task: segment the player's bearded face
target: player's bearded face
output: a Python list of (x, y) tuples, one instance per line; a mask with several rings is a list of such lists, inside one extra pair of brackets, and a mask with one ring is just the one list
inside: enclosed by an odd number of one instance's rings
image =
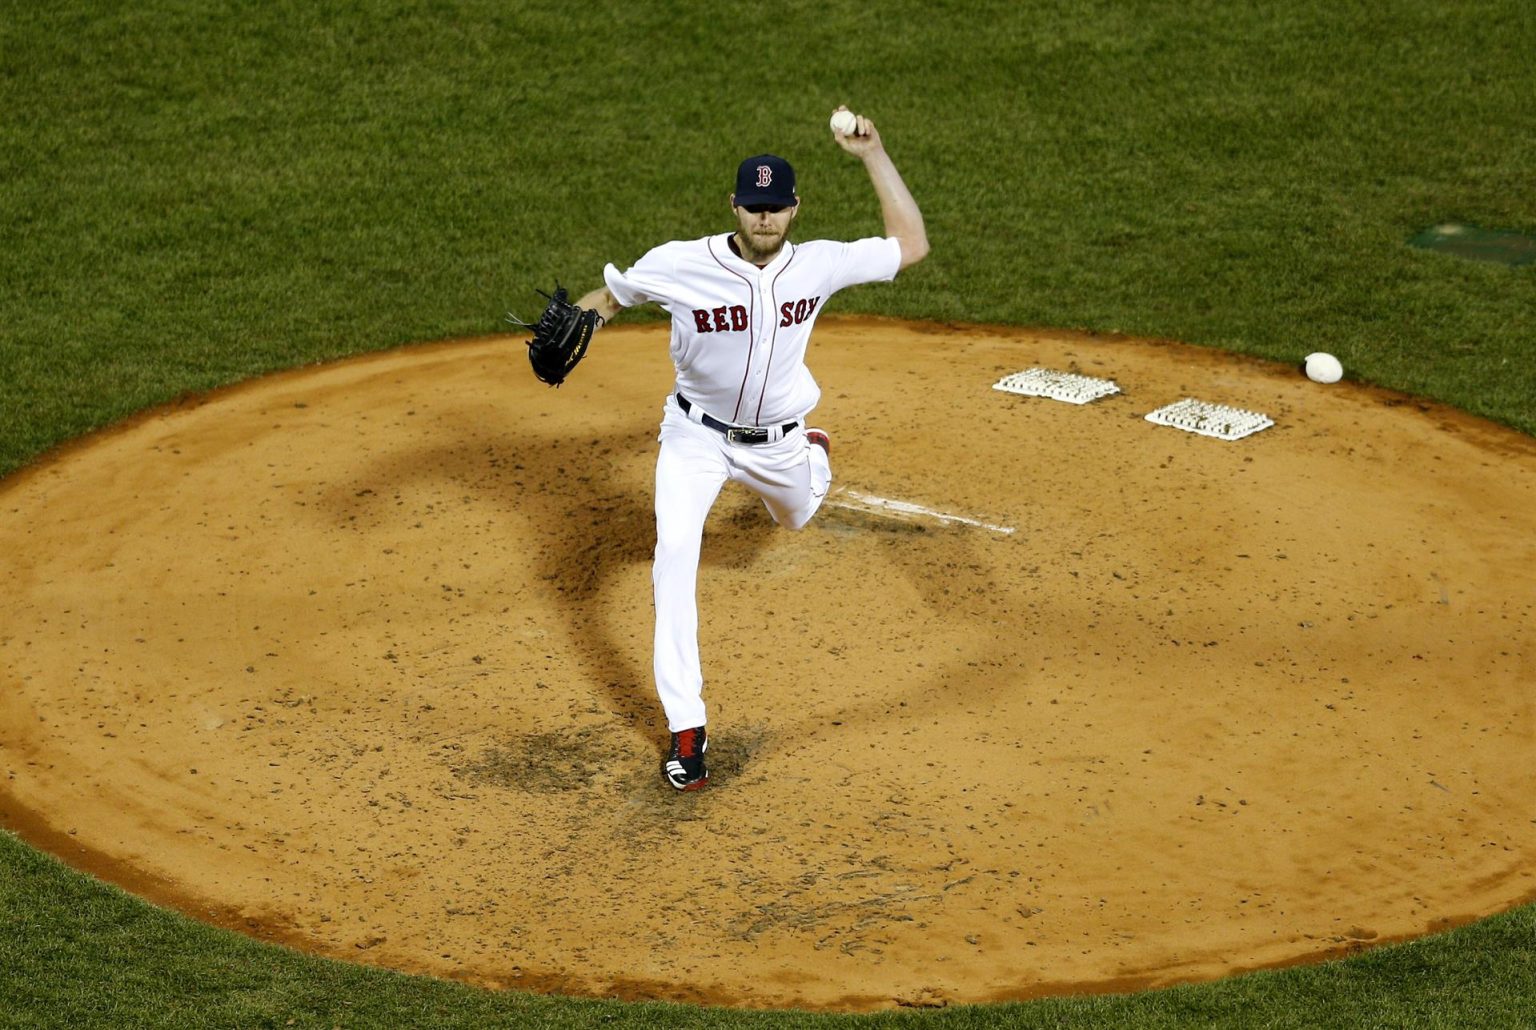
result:
[(777, 253), (782, 246), (798, 210), (798, 205), (776, 210), (766, 207), (735, 207), (739, 230), (738, 236), (748, 257), (770, 257)]

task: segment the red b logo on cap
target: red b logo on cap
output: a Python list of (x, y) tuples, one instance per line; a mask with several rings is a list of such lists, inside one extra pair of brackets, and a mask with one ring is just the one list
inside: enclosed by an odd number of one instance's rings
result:
[(757, 168), (757, 186), (761, 188), (765, 188), (771, 185), (772, 175), (770, 166), (760, 164)]

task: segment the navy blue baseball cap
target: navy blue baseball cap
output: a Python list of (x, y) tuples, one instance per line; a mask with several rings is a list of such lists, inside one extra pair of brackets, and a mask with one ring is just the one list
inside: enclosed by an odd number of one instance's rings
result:
[(793, 206), (799, 202), (795, 190), (795, 173), (790, 164), (782, 158), (770, 153), (747, 158), (739, 166), (734, 197), (735, 205), (741, 207), (761, 205)]

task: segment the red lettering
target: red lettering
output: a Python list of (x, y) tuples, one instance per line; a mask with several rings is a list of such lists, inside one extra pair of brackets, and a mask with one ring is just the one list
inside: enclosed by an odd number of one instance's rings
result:
[(734, 305), (729, 307), (724, 306), (712, 309), (694, 309), (692, 313), (697, 331), (701, 333), (734, 331), (739, 332), (749, 329), (749, 316), (746, 306)]
[(802, 324), (813, 317), (820, 300), (819, 296), (795, 301), (787, 301), (780, 306), (780, 326), (785, 327)]

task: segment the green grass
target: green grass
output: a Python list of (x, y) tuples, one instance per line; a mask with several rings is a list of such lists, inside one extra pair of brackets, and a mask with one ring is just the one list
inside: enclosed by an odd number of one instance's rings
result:
[[(878, 214), (861, 170), (829, 142), (824, 116), (841, 101), (876, 118), (928, 221), (934, 255), (892, 287), (849, 291), (834, 311), (1148, 333), (1290, 362), (1317, 348), (1336, 352), (1354, 377), (1442, 400), (1536, 433), (1536, 271), (1465, 262), (1403, 245), (1421, 227), (1451, 219), (1536, 233), (1531, 171), (1536, 165), (1536, 9), (1526, 0), (1323, 2), (830, 3), (621, 5), (606, 11), (551, 4), (211, 2), (0, 3), (0, 475), (18, 469), (51, 447), (173, 397), (280, 369), (413, 341), (496, 332), (508, 306), (533, 313), (533, 290), (558, 276), (577, 292), (596, 284), (603, 262), (630, 263), (655, 242), (723, 229), (734, 162), (764, 148), (786, 153), (801, 171), (803, 236), (853, 237), (878, 231)], [(124, 897), (0, 835), (0, 1025), (159, 1026), (405, 1025), (1076, 1026), (1536, 1025), (1533, 909), (1342, 962), (1157, 993), (854, 1019), (718, 1012), (505, 995), (312, 960), (206, 928)]]

